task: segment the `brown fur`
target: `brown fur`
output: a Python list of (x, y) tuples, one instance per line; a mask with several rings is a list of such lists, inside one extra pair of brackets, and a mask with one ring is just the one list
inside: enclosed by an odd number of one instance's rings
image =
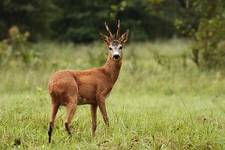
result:
[[(51, 115), (48, 132), (49, 136), (49, 142), (51, 142), (51, 136), (54, 124), (55, 119), (59, 106), (62, 105), (66, 107), (67, 113), (65, 123), (65, 127), (68, 133), (71, 134), (69, 127), (75, 112), (77, 105), (87, 104), (91, 104), (92, 120), (92, 134), (95, 135), (96, 127), (96, 121), (97, 117), (96, 114), (97, 110), (97, 106), (98, 106), (102, 114), (105, 124), (109, 127), (109, 123), (105, 105), (105, 100), (107, 96), (111, 91), (118, 77), (121, 68), (122, 62), (122, 58), (116, 62), (112, 57), (109, 52), (106, 63), (102, 67), (94, 68), (87, 70), (80, 71), (72, 70), (62, 70), (57, 72), (53, 74), (49, 81), (48, 88), (49, 93), (51, 97), (51, 104), (52, 108)], [(123, 45), (123, 40), (119, 42)]]

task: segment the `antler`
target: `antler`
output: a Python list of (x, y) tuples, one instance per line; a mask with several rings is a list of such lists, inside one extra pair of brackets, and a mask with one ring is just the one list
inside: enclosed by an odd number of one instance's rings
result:
[(113, 38), (113, 36), (110, 30), (109, 29), (109, 28), (106, 22), (105, 23), (105, 27), (108, 32), (109, 32), (110, 36), (110, 38)]
[(117, 28), (116, 37), (119, 38), (120, 26), (120, 20), (118, 20)]

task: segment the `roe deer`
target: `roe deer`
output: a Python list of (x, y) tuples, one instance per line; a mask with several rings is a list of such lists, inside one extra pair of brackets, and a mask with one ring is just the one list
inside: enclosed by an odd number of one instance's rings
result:
[(94, 137), (97, 125), (96, 124), (97, 115), (96, 117), (97, 109), (98, 106), (104, 119), (104, 123), (109, 127), (109, 123), (105, 105), (105, 101), (106, 97), (110, 92), (118, 77), (122, 63), (123, 54), (122, 52), (122, 48), (128, 39), (128, 31), (121, 35), (119, 35), (120, 29), (120, 23), (118, 20), (116, 36), (114, 36), (109, 29), (108, 25), (105, 22), (105, 27), (109, 34), (109, 36), (100, 33), (100, 36), (103, 40), (108, 49), (108, 57), (106, 63), (102, 66), (97, 68), (93, 68), (88, 70), (79, 71), (75, 70), (64, 70), (58, 71), (50, 78), (48, 86), (48, 90), (51, 97), (51, 113), (48, 132), (49, 140), (49, 144), (51, 141), (51, 137), (55, 119), (59, 106), (62, 105), (66, 107), (67, 113), (65, 124), (65, 128), (69, 135), (71, 135), (70, 126), (71, 121), (74, 115), (77, 105), (89, 104), (91, 105), (92, 127), (92, 134)]

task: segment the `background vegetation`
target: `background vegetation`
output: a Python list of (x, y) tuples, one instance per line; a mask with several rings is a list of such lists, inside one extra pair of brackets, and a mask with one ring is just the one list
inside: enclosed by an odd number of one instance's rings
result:
[(104, 21), (107, 21), (111, 24), (115, 24), (116, 20), (120, 19), (122, 22), (123, 29), (130, 29), (131, 33), (130, 40), (135, 41), (144, 41), (156, 39), (162, 39), (174, 37), (184, 37), (189, 38), (195, 41), (192, 48), (193, 61), (201, 68), (222, 68), (224, 63), (224, 58), (225, 20), (225, 0), (172, 0), (168, 1), (164, 0), (118, 0), (114, 1), (110, 0), (105, 1), (101, 0), (77, 0), (73, 1), (69, 0), (49, 0), (45, 1), (41, 0), (23, 0), (19, 1), (9, 0), (2, 0), (0, 3), (0, 13), (2, 17), (0, 19), (0, 38), (2, 39), (11, 38), (11, 34), (8, 32), (11, 27), (16, 26), (23, 32), (28, 32), (30, 36), (29, 36), (28, 40), (37, 42), (44, 39), (62, 41), (67, 41), (79, 43), (80, 42), (92, 42), (99, 39), (97, 32), (98, 33), (104, 30)]
[[(225, 149), (225, 74), (225, 1), (221, 0), (131, 0), (118, 0), (114, 1), (92, 0), (22, 0), (18, 1), (12, 0), (0, 0), (0, 97), (0, 149), (12, 149), (16, 148), (27, 149), (153, 149)], [(107, 101), (111, 127), (107, 131), (99, 114), (98, 117), (98, 125), (96, 138), (91, 138), (91, 120), (88, 106), (79, 107), (73, 121), (73, 137), (69, 138), (63, 128), (63, 121), (65, 117), (65, 110), (61, 109), (58, 115), (51, 145), (47, 144), (47, 128), (50, 109), (50, 102), (47, 90), (48, 77), (57, 70), (64, 69), (85, 69), (102, 65), (105, 61), (106, 49), (98, 37), (98, 33), (104, 31), (104, 21), (108, 22), (114, 32), (115, 22), (120, 18), (122, 25), (122, 30), (130, 29), (129, 43), (124, 48), (124, 61), (120, 77)]]

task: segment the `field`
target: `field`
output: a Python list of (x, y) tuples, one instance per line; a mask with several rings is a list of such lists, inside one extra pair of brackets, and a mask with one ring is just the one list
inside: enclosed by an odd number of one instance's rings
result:
[(65, 109), (62, 107), (57, 115), (56, 123), (53, 133), (53, 142), (49, 145), (47, 133), (50, 109), (50, 99), (47, 92), (47, 84), (49, 76), (55, 71), (61, 69), (87, 69), (95, 66), (99, 66), (104, 63), (106, 50), (102, 43), (95, 43), (88, 45), (60, 44), (47, 42), (43, 42), (35, 45), (34, 49), (39, 50), (40, 56), (37, 65), (28, 68), (17, 62), (11, 62), (11, 64), (0, 69), (0, 145), (0, 149), (13, 149), (15, 148), (26, 149), (135, 149), (225, 149), (225, 76), (224, 72), (216, 71), (205, 71), (198, 69), (191, 59), (190, 52), (190, 41), (184, 40), (175, 39), (167, 41), (157, 41), (141, 43), (131, 43), (126, 46), (124, 50), (124, 62), (119, 79), (107, 100), (107, 106), (110, 122), (110, 127), (108, 130), (104, 125), (103, 120), (98, 109), (98, 125), (95, 139), (91, 135), (91, 120), (89, 105), (79, 106), (74, 117), (72, 125), (72, 137), (68, 137), (63, 124), (65, 117)]

